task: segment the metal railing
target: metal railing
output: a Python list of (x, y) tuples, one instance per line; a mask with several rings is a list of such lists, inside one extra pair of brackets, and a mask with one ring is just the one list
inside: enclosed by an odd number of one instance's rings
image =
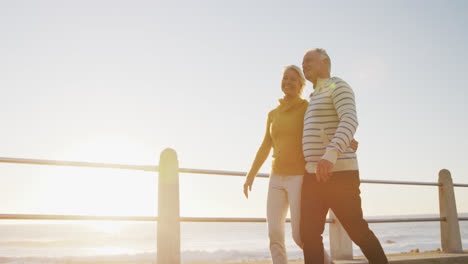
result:
[[(0, 220), (94, 220), (117, 221), (135, 221), (158, 222), (158, 227), (157, 239), (166, 243), (157, 243), (158, 263), (180, 263), (180, 222), (266, 222), (266, 218), (233, 218), (201, 217), (179, 217), (179, 173), (231, 176), (245, 176), (246, 172), (184, 168), (178, 168), (177, 155), (174, 150), (168, 149), (162, 152), (159, 166), (87, 162), (35, 159), (12, 158), (0, 157), (0, 163), (7, 163), (80, 167), (118, 169), (154, 172), (159, 172), (158, 217), (140, 216), (105, 216), (71, 215), (16, 214), (0, 214)], [(437, 186), (439, 189), (440, 217), (424, 218), (383, 218), (365, 219), (369, 223), (433, 222), (441, 222), (441, 243), (444, 251), (453, 252), (462, 251), (459, 227), (459, 221), (468, 221), (468, 217), (458, 217), (453, 187), (468, 187), (468, 184), (453, 183), (449, 170), (440, 170), (438, 182), (395, 181), (381, 180), (368, 180), (362, 179), (360, 183), (375, 184), (409, 185), (424, 186)], [(332, 212), (330, 218), (325, 221), (331, 224), (330, 231), (330, 247), (332, 258), (337, 259), (347, 259), (352, 258), (352, 242)], [(268, 178), (270, 174), (260, 173), (256, 177)], [(334, 247), (334, 244), (339, 244), (340, 248)], [(290, 218), (285, 220), (290, 223)]]

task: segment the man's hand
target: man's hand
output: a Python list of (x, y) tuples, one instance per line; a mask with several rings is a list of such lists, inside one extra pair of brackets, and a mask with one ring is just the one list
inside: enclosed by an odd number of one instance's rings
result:
[(316, 170), (316, 177), (318, 182), (327, 182), (329, 179), (331, 177), (334, 164), (329, 161), (325, 159), (321, 159), (318, 163)]
[(350, 146), (354, 151), (355, 152), (356, 152), (358, 147), (359, 142), (354, 139), (350, 142)]

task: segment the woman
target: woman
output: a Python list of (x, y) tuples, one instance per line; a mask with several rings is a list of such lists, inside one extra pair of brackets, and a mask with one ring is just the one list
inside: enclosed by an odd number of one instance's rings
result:
[[(271, 256), (274, 264), (287, 264), (287, 258), (284, 240), (284, 225), (288, 208), (290, 207), (291, 222), (293, 238), (296, 244), (302, 248), (299, 232), (300, 214), (300, 203), (302, 179), (305, 171), (305, 161), (302, 149), (303, 119), (309, 102), (300, 97), (305, 86), (305, 79), (301, 70), (297, 66), (291, 65), (284, 68), (281, 87), (284, 94), (283, 98), (279, 100), (279, 106), (269, 112), (267, 122), (266, 133), (251, 168), (246, 176), (244, 187), (244, 194), (248, 199), (248, 191), (251, 190), (254, 179), (259, 170), (269, 155), (271, 148), (273, 148), (273, 159), (268, 191), (267, 204), (267, 218)], [(325, 251), (325, 263), (334, 263)], [(350, 146), (356, 151), (358, 143), (354, 139)]]

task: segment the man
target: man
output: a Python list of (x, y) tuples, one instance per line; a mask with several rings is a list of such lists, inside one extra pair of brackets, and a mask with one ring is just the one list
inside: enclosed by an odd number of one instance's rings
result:
[(303, 145), (303, 150), (306, 161), (306, 171), (303, 181), (301, 201), (301, 213), (300, 232), (303, 245), (305, 264), (322, 264), (324, 256), (322, 235), (328, 210), (332, 209), (352, 240), (360, 247), (370, 264), (380, 264), (388, 262), (380, 243), (363, 218), (359, 186), (360, 180), (356, 153), (349, 146), (351, 141), (354, 137), (358, 124), (354, 95), (353, 91), (347, 83), (336, 77), (330, 77), (331, 61), (325, 50), (321, 49), (313, 49), (306, 52), (303, 61), (303, 71), (306, 78), (314, 84), (314, 91), (310, 98), (310, 102), (304, 118)]

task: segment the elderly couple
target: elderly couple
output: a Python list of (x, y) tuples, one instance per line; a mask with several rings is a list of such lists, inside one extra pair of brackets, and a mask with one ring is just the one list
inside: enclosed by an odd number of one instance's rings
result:
[[(379, 264), (388, 262), (380, 243), (363, 218), (359, 186), (360, 180), (356, 152), (358, 143), (353, 139), (358, 125), (354, 93), (348, 84), (340, 78), (330, 77), (331, 61), (324, 49), (312, 49), (305, 53), (302, 65), (303, 70), (293, 65), (285, 67), (281, 86), (284, 96), (279, 102), (279, 106), (269, 112), (265, 136), (244, 184), (244, 193), (247, 198), (257, 173), (273, 148), (273, 161), (268, 190), (267, 207), (267, 218), (271, 253), (274, 264), (287, 264), (287, 258), (284, 240), (285, 233), (284, 228), (288, 207), (290, 211), (293, 239), (303, 250), (305, 264), (334, 263), (324, 250), (322, 236), (328, 210), (332, 209), (351, 239), (360, 247), (370, 264)], [(306, 79), (313, 83), (314, 91), (311, 95), (309, 102), (301, 98)]]

